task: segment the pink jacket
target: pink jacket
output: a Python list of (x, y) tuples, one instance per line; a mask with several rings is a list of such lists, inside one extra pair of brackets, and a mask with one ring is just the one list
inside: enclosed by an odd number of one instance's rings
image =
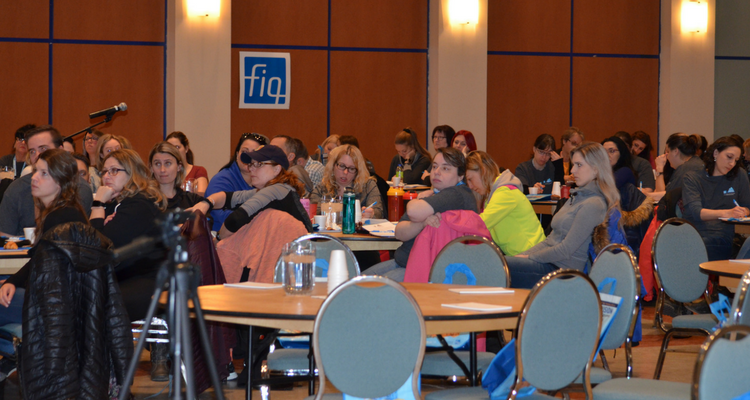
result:
[(467, 235), (475, 235), (484, 237), (492, 241), (491, 235), (480, 216), (473, 211), (461, 210), (453, 210), (441, 213), (441, 223), (439, 229), (427, 225), (418, 235), (411, 250), (405, 272), (404, 282), (428, 282), (431, 267), (438, 254), (448, 242), (456, 238)]

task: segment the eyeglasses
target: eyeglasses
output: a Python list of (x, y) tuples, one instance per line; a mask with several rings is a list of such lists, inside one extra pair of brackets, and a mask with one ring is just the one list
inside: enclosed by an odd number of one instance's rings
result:
[(265, 165), (276, 165), (276, 163), (269, 161), (265, 161), (263, 162), (252, 162), (248, 164), (248, 169), (252, 168), (253, 169), (258, 169)]
[(543, 151), (537, 148), (534, 148), (539, 154), (543, 156), (550, 157), (552, 152), (553, 151)]
[(108, 169), (104, 169), (98, 173), (102, 177), (109, 172), (110, 176), (117, 176), (119, 172), (126, 172), (126, 169), (114, 168), (115, 167)]
[(345, 165), (340, 163), (336, 163), (335, 165), (337, 169), (343, 172), (347, 172), (349, 173), (356, 174), (358, 171), (359, 170), (355, 167), (348, 167)]
[(79, 172), (78, 170), (78, 175), (83, 178), (85, 178), (87, 176), (88, 172), (85, 170), (80, 170)]
[(610, 154), (614, 154), (619, 152), (619, 150), (615, 148), (609, 148), (611, 149), (607, 149), (608, 153)]
[(240, 142), (241, 142), (247, 139), (252, 139), (262, 145), (266, 145), (267, 141), (265, 137), (257, 133), (251, 133), (247, 132), (249, 133), (244, 133), (242, 134)]
[(23, 142), (21, 143), (25, 142), (25, 139), (23, 138), (18, 138), (18, 136), (15, 140), (19, 142)]
[(88, 142), (92, 141), (94, 142), (98, 142), (98, 138), (99, 137), (95, 136), (84, 137), (84, 142)]
[(445, 136), (441, 136), (435, 135), (434, 137), (433, 135), (433, 140), (446, 140), (446, 137)]

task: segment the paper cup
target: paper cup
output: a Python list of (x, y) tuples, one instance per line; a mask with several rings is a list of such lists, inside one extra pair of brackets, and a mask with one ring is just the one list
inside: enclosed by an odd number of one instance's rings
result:
[(26, 228), (23, 228), (25, 238), (29, 240), (30, 242), (34, 243), (35, 241), (35, 227), (30, 227)]
[(324, 230), (325, 228), (326, 215), (317, 215), (315, 216), (314, 217), (314, 221), (319, 227), (319, 229)]
[(529, 194), (533, 194), (534, 195), (538, 194), (538, 188), (534, 187), (529, 187)]

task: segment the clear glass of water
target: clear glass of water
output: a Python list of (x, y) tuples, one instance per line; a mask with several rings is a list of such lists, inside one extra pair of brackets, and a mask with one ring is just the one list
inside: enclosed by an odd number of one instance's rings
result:
[(188, 192), (193, 192), (195, 188), (194, 181), (193, 179), (186, 179), (181, 186), (182, 186), (183, 191)]
[(316, 254), (314, 245), (312, 241), (305, 241), (301, 243), (289, 243), (285, 244), (282, 250), (282, 259), (284, 263), (284, 269), (283, 280), (285, 292), (290, 295), (307, 295), (312, 293), (315, 281), (315, 264)]

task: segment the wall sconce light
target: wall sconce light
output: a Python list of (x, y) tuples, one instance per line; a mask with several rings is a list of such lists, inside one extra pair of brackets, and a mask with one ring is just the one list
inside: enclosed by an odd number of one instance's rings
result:
[(215, 18), (220, 16), (220, 8), (221, 0), (187, 0), (187, 5), (188, 17), (211, 17)]
[(681, 19), (682, 32), (706, 32), (708, 23), (708, 5), (706, 0), (690, 0), (682, 2)]
[(460, 24), (464, 25), (471, 24), (477, 24), (479, 19), (479, 0), (449, 0), (448, 9), (449, 17), (452, 24)]

